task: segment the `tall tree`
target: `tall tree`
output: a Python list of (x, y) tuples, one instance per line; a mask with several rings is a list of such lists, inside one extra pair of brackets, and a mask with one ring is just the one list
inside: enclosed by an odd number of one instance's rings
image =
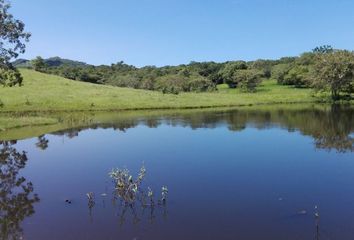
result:
[(36, 58), (31, 61), (32, 67), (33, 67), (35, 71), (43, 71), (46, 66), (46, 64), (43, 58), (39, 56), (36, 57)]
[(314, 72), (313, 83), (316, 88), (323, 90), (327, 90), (331, 91), (332, 98), (335, 100), (339, 99), (341, 92), (352, 94), (354, 86), (354, 53), (346, 50), (340, 50), (331, 52), (328, 53), (318, 54), (317, 59), (314, 65)]
[[(0, 0), (0, 70), (2, 70), (2, 74), (0, 74), (0, 85), (8, 82), (7, 75), (15, 76), (19, 76), (17, 83), (21, 83), (22, 79), (19, 74), (13, 73), (18, 70), (14, 69), (10, 62), (12, 58), (17, 58), (19, 54), (24, 53), (26, 47), (25, 43), (29, 41), (31, 34), (24, 30), (25, 26), (23, 22), (14, 18), (12, 14), (8, 13), (11, 6), (8, 2), (4, 0)], [(10, 84), (6, 84), (10, 86), (14, 85), (12, 79)], [(10, 74), (3, 72), (10, 71)]]

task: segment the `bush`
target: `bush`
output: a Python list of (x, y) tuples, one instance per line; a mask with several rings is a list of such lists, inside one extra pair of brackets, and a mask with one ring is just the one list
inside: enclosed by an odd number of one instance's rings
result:
[(141, 90), (142, 89), (153, 90), (155, 89), (155, 82), (153, 78), (148, 77), (148, 78), (143, 79), (140, 85)]
[(236, 74), (239, 70), (245, 70), (247, 69), (247, 65), (246, 62), (240, 61), (236, 61), (238, 62), (230, 62), (226, 64), (224, 68), (220, 71), (220, 73), (222, 77), (224, 82), (229, 85), (230, 88), (234, 88), (237, 87), (237, 83), (235, 82)]
[(211, 91), (216, 90), (216, 85), (210, 80), (204, 77), (194, 77), (188, 81), (188, 91), (196, 92), (200, 92)]
[(31, 64), (33, 68), (35, 71), (44, 72), (46, 67), (46, 64), (43, 58), (39, 56), (36, 57), (36, 58), (31, 61)]
[(273, 67), (272, 72), (272, 77), (277, 80), (278, 84), (284, 84), (284, 79), (285, 77), (291, 69), (292, 68), (292, 64), (284, 63), (280, 64), (278, 64)]
[(285, 75), (280, 83), (284, 85), (293, 85), (297, 87), (307, 86), (309, 82), (309, 76), (310, 72), (309, 67), (305, 66), (295, 66), (286, 74)]
[(115, 75), (109, 79), (108, 83), (115, 86), (122, 87), (135, 88), (139, 88), (140, 84), (140, 80), (137, 76), (127, 74), (129, 75)]
[(23, 79), (19, 71), (15, 68), (11, 66), (7, 67), (1, 67), (0, 70), (0, 83), (1, 85), (11, 87), (17, 85), (17, 83), (20, 87), (22, 84)]
[(256, 70), (236, 70), (232, 75), (232, 77), (226, 79), (226, 84), (228, 84), (230, 88), (233, 88), (240, 87), (242, 91), (253, 92), (255, 92), (256, 88), (259, 84), (261, 80), (262, 73)]
[(271, 76), (271, 69), (274, 64), (274, 61), (270, 60), (266, 60), (260, 59), (249, 63), (251, 69), (254, 69), (259, 71), (262, 72), (262, 77), (269, 79)]
[(256, 91), (256, 87), (261, 83), (261, 79), (262, 73), (258, 72), (259, 71), (245, 70), (240, 70), (237, 75), (239, 85), (242, 91), (249, 92), (254, 92)]
[(162, 91), (164, 93), (178, 94), (183, 91), (187, 91), (188, 89), (187, 78), (182, 76), (178, 74), (174, 74), (176, 75), (168, 75), (161, 77), (157, 78), (156, 83), (156, 90)]

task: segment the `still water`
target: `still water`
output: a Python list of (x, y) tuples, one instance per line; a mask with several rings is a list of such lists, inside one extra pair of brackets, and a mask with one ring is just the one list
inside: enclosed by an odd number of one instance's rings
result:
[[(196, 111), (134, 115), (125, 117), (123, 112), (106, 114), (103, 121), (96, 120), (84, 126), (77, 126), (21, 140), (0, 141), (0, 225), (0, 239), (63, 240), (120, 239), (124, 240), (195, 239), (286, 240), (305, 239), (354, 239), (354, 109), (349, 107), (329, 106), (311, 106), (300, 108), (279, 106), (275, 108), (204, 111)], [(147, 171), (142, 187), (152, 189), (157, 203), (161, 192), (161, 187), (167, 185), (169, 192), (166, 204), (158, 204), (153, 208), (137, 204), (128, 207), (115, 197), (114, 185), (108, 174), (113, 168), (127, 168), (136, 177), (143, 163)], [(94, 192), (94, 205), (90, 207), (86, 193)], [(98, 117), (91, 113), (89, 117)]]

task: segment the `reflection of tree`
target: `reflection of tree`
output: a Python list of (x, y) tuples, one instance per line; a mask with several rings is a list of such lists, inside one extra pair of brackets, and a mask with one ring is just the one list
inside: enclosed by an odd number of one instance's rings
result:
[(261, 129), (275, 125), (286, 128), (290, 132), (297, 130), (303, 134), (313, 137), (316, 148), (329, 150), (334, 149), (340, 152), (353, 151), (354, 138), (350, 135), (354, 130), (354, 112), (352, 108), (336, 105), (334, 105), (328, 109), (322, 109), (308, 108), (297, 110), (287, 110), (277, 109), (264, 111), (260, 110), (238, 110), (233, 112), (226, 116), (229, 129), (233, 131), (237, 131), (242, 130), (243, 126), (252, 125)]
[(34, 189), (32, 183), (27, 181), (24, 177), (18, 176), (20, 170), (24, 168), (27, 160), (26, 152), (18, 152), (14, 146), (15, 142), (0, 141), (0, 180), (1, 178), (0, 187), (0, 239), (20, 239), (23, 232), (20, 225), (23, 220), (34, 213), (34, 209), (33, 204), (39, 201), (37, 194), (32, 194)]
[[(221, 124), (226, 125), (230, 131), (241, 131), (250, 125), (260, 129), (268, 128), (274, 126), (278, 126), (286, 129), (291, 132), (298, 130), (303, 134), (313, 137), (316, 148), (325, 149), (334, 149), (341, 152), (353, 151), (354, 138), (350, 135), (354, 132), (354, 111), (353, 107), (349, 107), (337, 105), (331, 107), (325, 106), (293, 108), (288, 106), (277, 106), (273, 108), (266, 109), (258, 108), (241, 108), (236, 110), (228, 111), (221, 110), (217, 111), (192, 112), (176, 114), (157, 114), (153, 116), (141, 117), (126, 117), (118, 118), (111, 122), (91, 124), (90, 128), (109, 128), (118, 129), (124, 131), (129, 128), (133, 128), (140, 124), (145, 124), (146, 126), (155, 128), (162, 123), (168, 124), (172, 126), (187, 126), (193, 129), (202, 128), (214, 128)], [(66, 134), (80, 131), (84, 128), (77, 128), (55, 133), (56, 134)]]
[(330, 110), (322, 119), (319, 123), (320, 129), (313, 134), (312, 134), (315, 140), (315, 144), (317, 148), (326, 149), (335, 149), (340, 152), (350, 151), (354, 150), (353, 143), (354, 145), (354, 138), (350, 136), (352, 129), (351, 123), (352, 125), (354, 119), (352, 119), (353, 115), (353, 111), (350, 112), (350, 114), (345, 114), (338, 105), (333, 105)]
[[(152, 225), (154, 222), (156, 217), (155, 212), (157, 207), (157, 214), (161, 213), (162, 217), (166, 220), (168, 215), (167, 207), (166, 203), (159, 202), (156, 206), (154, 205), (142, 204), (142, 202), (134, 203), (128, 203), (124, 201), (120, 200), (119, 199), (120, 205), (119, 211), (118, 213), (120, 226), (123, 226), (126, 222), (126, 218), (128, 213), (132, 216), (132, 220), (133, 224), (139, 224), (144, 218), (147, 219)], [(119, 197), (115, 196), (114, 196), (114, 202)]]
[(44, 137), (46, 136), (42, 135), (38, 137), (38, 143), (37, 141), (36, 146), (42, 150), (44, 150), (48, 148), (48, 146), (49, 140)]

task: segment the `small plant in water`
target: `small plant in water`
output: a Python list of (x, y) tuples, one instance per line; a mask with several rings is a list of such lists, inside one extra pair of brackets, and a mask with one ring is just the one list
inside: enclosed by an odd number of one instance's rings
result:
[[(116, 198), (121, 200), (123, 204), (123, 208), (121, 216), (122, 221), (124, 220), (124, 216), (127, 209), (131, 209), (135, 222), (139, 222), (137, 209), (140, 205), (142, 211), (146, 208), (150, 208), (150, 218), (152, 223), (154, 216), (154, 210), (156, 206), (154, 196), (154, 191), (149, 187), (144, 191), (142, 185), (146, 172), (144, 164), (140, 169), (138, 176), (135, 178), (131, 175), (128, 169), (113, 169), (108, 175), (113, 179), (114, 187), (114, 194), (113, 194)], [(162, 186), (161, 197), (162, 198), (157, 201), (159, 205), (165, 208), (167, 200), (168, 190), (167, 186)], [(166, 209), (163, 210), (166, 212)]]
[(161, 202), (162, 204), (166, 204), (168, 193), (168, 188), (165, 186), (163, 186), (161, 192)]
[(95, 201), (94, 194), (93, 192), (90, 192), (86, 194), (86, 195), (88, 199), (88, 205), (90, 209), (95, 205)]
[(131, 176), (128, 169), (113, 169), (109, 174), (111, 178), (112, 178), (115, 185), (116, 194), (124, 201), (127, 203), (134, 203), (138, 197), (138, 193), (143, 191), (140, 188), (146, 172), (144, 165), (140, 169), (138, 177), (134, 180), (132, 174)]
[(315, 240), (319, 240), (320, 238), (320, 227), (319, 223), (320, 217), (319, 210), (317, 206), (316, 204), (314, 213), (315, 221), (316, 229), (315, 236)]

